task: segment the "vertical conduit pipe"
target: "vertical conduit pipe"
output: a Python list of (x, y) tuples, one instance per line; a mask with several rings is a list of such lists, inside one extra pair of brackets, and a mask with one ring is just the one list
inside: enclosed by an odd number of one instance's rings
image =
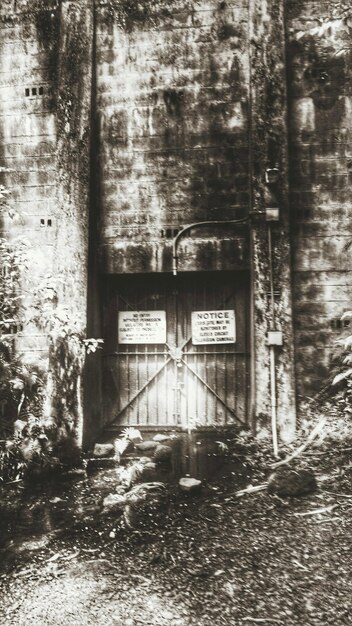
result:
[[(271, 423), (272, 437), (273, 453), (275, 457), (278, 457), (278, 451), (279, 453), (278, 445), (277, 422), (277, 412), (276, 389), (276, 374), (275, 351), (275, 347), (272, 343), (269, 347), (270, 355), (270, 384), (271, 406)], [(271, 225), (269, 221), (268, 226), (268, 241), (270, 286), (271, 310), (271, 316), (272, 328), (275, 329), (275, 314), (274, 291), (273, 266), (272, 249), (272, 234)]]

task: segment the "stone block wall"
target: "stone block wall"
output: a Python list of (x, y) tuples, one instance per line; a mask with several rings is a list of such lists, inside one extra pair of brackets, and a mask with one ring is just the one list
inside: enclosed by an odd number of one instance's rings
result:
[(328, 382), (336, 350), (336, 340), (343, 330), (340, 318), (344, 311), (351, 308), (352, 296), (352, 273), (349, 253), (344, 250), (352, 235), (351, 156), (352, 146), (352, 105), (351, 62), (350, 55), (338, 55), (343, 46), (340, 31), (333, 29), (320, 35), (310, 31), (319, 24), (318, 19), (330, 15), (333, 2), (295, 2), (288, 2), (287, 28), (288, 46), (288, 89), (289, 97), (291, 214), (294, 276), (293, 286), (297, 383), (299, 398), (303, 400), (317, 392)]

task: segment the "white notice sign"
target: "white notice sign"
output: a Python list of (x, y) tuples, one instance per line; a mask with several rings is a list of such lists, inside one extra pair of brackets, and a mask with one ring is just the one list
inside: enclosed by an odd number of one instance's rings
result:
[(166, 316), (165, 311), (120, 311), (118, 314), (118, 342), (121, 344), (161, 344), (166, 343)]
[(235, 316), (234, 310), (218, 310), (216, 311), (198, 311), (192, 312), (192, 342), (194, 345), (217, 344), (224, 344), (235, 343), (236, 339)]

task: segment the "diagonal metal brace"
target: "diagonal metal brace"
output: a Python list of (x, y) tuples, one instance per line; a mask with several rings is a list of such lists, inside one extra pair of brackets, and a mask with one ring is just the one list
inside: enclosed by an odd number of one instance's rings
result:
[(219, 402), (232, 414), (235, 419), (243, 425), (245, 426), (246, 425), (244, 421), (238, 417), (234, 410), (229, 407), (226, 403), (208, 384), (183, 358), (182, 362), (197, 379), (207, 388), (209, 392), (214, 395)]
[(133, 403), (145, 390), (157, 377), (163, 370), (171, 361), (172, 359), (169, 357), (156, 371), (146, 383), (142, 386), (119, 412), (114, 416), (112, 420), (108, 421), (104, 426), (105, 427), (110, 425), (116, 421)]

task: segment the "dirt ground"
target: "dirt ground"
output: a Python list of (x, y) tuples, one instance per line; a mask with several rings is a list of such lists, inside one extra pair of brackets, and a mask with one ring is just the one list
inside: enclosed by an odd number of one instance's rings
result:
[(278, 624), (288, 626), (339, 625), (352, 624), (351, 529), (352, 494), (352, 440), (342, 438), (316, 443), (295, 461), (294, 467), (312, 467), (318, 480), (318, 491), (303, 497), (281, 499), (265, 491), (237, 497), (236, 493), (243, 485), (264, 483), (270, 473), (270, 458), (258, 445), (242, 446), (229, 453), (232, 459), (225, 459), (223, 472), (206, 482), (200, 495), (179, 494), (176, 486), (170, 486), (171, 507), (160, 525), (134, 530), (126, 528), (116, 514), (104, 515), (99, 507), (102, 497), (113, 490), (114, 469), (103, 468), (91, 477), (79, 476), (69, 482), (47, 486), (8, 486), (2, 497), (3, 540), (0, 571), (0, 624), (12, 626), (139, 626), (226, 626), (257, 624)]

